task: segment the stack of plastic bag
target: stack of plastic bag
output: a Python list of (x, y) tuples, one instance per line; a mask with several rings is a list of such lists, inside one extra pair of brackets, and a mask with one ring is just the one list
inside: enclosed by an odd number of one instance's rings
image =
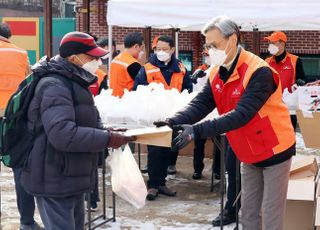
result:
[(298, 108), (298, 90), (295, 90), (291, 93), (289, 92), (287, 88), (283, 90), (283, 100), (286, 105), (287, 105), (289, 110), (291, 114), (295, 114), (295, 112)]
[(162, 120), (173, 115), (184, 107), (195, 97), (197, 93), (193, 93), (189, 94), (186, 90), (181, 93), (175, 89), (165, 90), (163, 84), (152, 83), (146, 86), (138, 86), (137, 91), (125, 91), (124, 96), (120, 98), (112, 96), (112, 90), (104, 90), (94, 99), (101, 116), (102, 122), (109, 124), (131, 124), (147, 126), (152, 126), (153, 121)]

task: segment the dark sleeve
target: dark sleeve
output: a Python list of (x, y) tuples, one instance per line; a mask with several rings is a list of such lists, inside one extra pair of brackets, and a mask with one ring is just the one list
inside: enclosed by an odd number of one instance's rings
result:
[(131, 78), (134, 80), (139, 71), (141, 67), (141, 65), (137, 62), (135, 62), (133, 63), (127, 67), (127, 70)]
[(193, 124), (201, 120), (209, 114), (216, 107), (215, 104), (213, 97), (209, 80), (208, 81), (206, 85), (203, 88), (189, 104), (181, 111), (176, 113), (173, 117), (169, 118), (168, 119), (169, 123), (173, 125), (182, 124)]
[(299, 79), (305, 82), (306, 82), (305, 74), (304, 71), (302, 62), (300, 58), (297, 59), (296, 68), (296, 82)]
[(262, 67), (257, 69), (250, 80), (243, 95), (241, 97), (237, 105), (234, 109), (220, 117), (216, 119), (211, 120), (202, 122), (198, 124), (194, 125), (195, 136), (199, 138), (203, 138), (212, 137), (221, 134), (225, 133), (232, 130), (237, 129), (247, 124), (257, 113), (276, 89), (277, 87), (274, 81), (273, 76), (271, 70), (267, 67)]
[(109, 133), (101, 129), (81, 126), (78, 126), (75, 121), (75, 113), (72, 96), (70, 90), (64, 86), (53, 84), (49, 84), (43, 91), (40, 104), (40, 108), (41, 118), (44, 129), (49, 141), (55, 149), (66, 152), (98, 152), (104, 150), (109, 141)]
[(193, 87), (189, 72), (186, 69), (186, 73), (183, 79), (182, 90), (182, 91), (186, 89), (187, 89), (190, 94), (193, 90)]
[(146, 75), (145, 68), (143, 67), (141, 67), (139, 72), (136, 76), (134, 83), (134, 85), (132, 90), (136, 90), (139, 84), (140, 85), (148, 85), (147, 77)]

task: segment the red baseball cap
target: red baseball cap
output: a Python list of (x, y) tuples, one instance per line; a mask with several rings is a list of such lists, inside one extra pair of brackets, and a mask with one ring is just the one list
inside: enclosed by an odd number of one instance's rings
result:
[(269, 36), (265, 37), (264, 36), (264, 40), (269, 40), (267, 41), (273, 42), (280, 41), (280, 40), (284, 42), (287, 42), (287, 37), (284, 32), (280, 31), (276, 31), (274, 32)]
[(61, 57), (65, 58), (75, 54), (79, 54), (83, 53), (89, 55), (93, 57), (102, 57), (109, 53), (109, 51), (98, 46), (95, 42), (94, 38), (88, 34), (81, 32), (70, 32), (65, 35), (62, 39), (60, 43), (59, 52)]

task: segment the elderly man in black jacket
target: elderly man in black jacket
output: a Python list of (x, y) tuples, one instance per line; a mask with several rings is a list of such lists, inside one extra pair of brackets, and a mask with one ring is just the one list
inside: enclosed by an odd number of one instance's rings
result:
[(97, 167), (98, 153), (102, 151), (107, 147), (118, 148), (122, 145), (134, 139), (108, 130), (103, 129), (99, 119), (99, 115), (88, 87), (98, 79), (94, 74), (100, 63), (100, 57), (106, 55), (107, 51), (97, 46), (90, 35), (78, 32), (72, 32), (65, 35), (61, 42), (59, 50), (60, 54), (48, 61), (41, 62), (33, 71), (43, 77), (39, 82), (28, 110), (28, 128), (39, 134), (35, 137), (34, 145), (22, 174), (21, 180), (25, 190), (35, 196), (40, 214), (46, 230), (84, 230), (84, 194), (92, 189), (94, 185), (95, 171)]
[[(226, 17), (216, 17), (204, 27), (203, 32), (206, 38), (206, 47), (209, 51), (211, 63), (215, 67), (211, 70), (209, 80), (202, 90), (189, 104), (186, 108), (167, 120), (167, 124), (175, 129), (180, 134), (173, 140), (173, 149), (179, 149), (185, 146), (194, 139), (211, 137), (225, 133), (230, 144), (238, 159), (242, 162), (241, 169), (241, 186), (242, 190), (241, 197), (241, 222), (244, 230), (269, 229), (283, 229), (283, 223), (291, 158), (295, 153), (295, 136), (288, 109), (282, 100), (282, 92), (279, 74), (260, 58), (253, 54), (244, 50), (238, 45), (240, 34), (238, 27), (235, 22)], [(221, 117), (214, 119), (197, 123), (216, 107)], [(156, 122), (157, 127), (166, 122)]]

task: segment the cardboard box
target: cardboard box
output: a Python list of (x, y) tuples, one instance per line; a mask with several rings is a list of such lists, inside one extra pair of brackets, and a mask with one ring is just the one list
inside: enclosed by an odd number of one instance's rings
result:
[(320, 112), (305, 113), (298, 109), (296, 113), (298, 121), (304, 141), (306, 147), (311, 148), (320, 148), (320, 143), (319, 139), (320, 133), (320, 129), (315, 127), (320, 127)]
[(290, 172), (290, 177), (288, 185), (287, 200), (284, 227), (285, 230), (308, 230), (314, 229), (316, 204), (315, 193), (316, 182), (318, 177), (318, 165), (316, 160), (313, 156), (293, 157), (293, 161)]
[(314, 229), (313, 220), (314, 202), (312, 201), (303, 201), (289, 200), (288, 202), (287, 200), (286, 211), (284, 226), (284, 230), (312, 230)]
[(152, 145), (166, 147), (171, 147), (172, 135), (172, 129), (167, 126), (163, 127), (157, 128), (154, 127), (131, 129), (125, 132), (125, 135), (130, 136), (136, 136), (137, 138), (138, 139), (134, 142), (137, 143), (148, 145)]

